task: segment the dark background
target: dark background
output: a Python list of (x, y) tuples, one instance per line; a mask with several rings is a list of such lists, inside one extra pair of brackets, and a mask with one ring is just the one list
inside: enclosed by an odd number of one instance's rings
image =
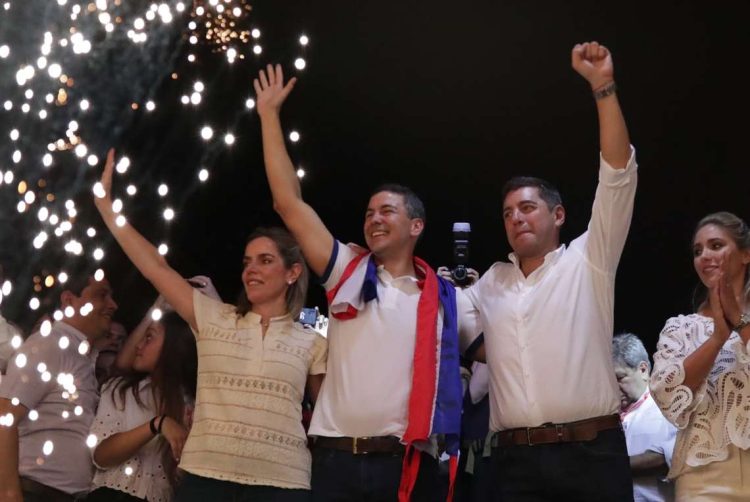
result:
[[(559, 186), (568, 213), (562, 237), (566, 243), (586, 229), (597, 179), (598, 139), (595, 106), (586, 82), (570, 68), (570, 51), (575, 43), (596, 39), (612, 50), (620, 98), (639, 163), (639, 185), (633, 222), (617, 278), (615, 328), (640, 334), (651, 352), (666, 318), (688, 311), (696, 279), (690, 254), (691, 231), (698, 219), (709, 212), (729, 209), (748, 221), (747, 118), (747, 16), (742, 2), (496, 2), (380, 2), (263, 0), (252, 3), (253, 23), (263, 30), (263, 54), (232, 66), (206, 48), (198, 48), (199, 62), (186, 70), (183, 57), (174, 65), (180, 80), (165, 79), (153, 92), (158, 108), (153, 114), (134, 112), (126, 129), (100, 141), (113, 143), (133, 159), (130, 181), (136, 180), (143, 195), (130, 206), (129, 220), (155, 243), (168, 236), (171, 264), (186, 276), (199, 273), (211, 276), (225, 300), (232, 301), (239, 290), (240, 260), (246, 235), (257, 225), (277, 224), (263, 171), (258, 116), (241, 108), (251, 91), (250, 78), (262, 64), (279, 61), (301, 79), (282, 112), (286, 130), (299, 129), (302, 141), (289, 145), (293, 159), (306, 170), (302, 193), (340, 240), (362, 242), (362, 222), (368, 194), (378, 183), (394, 181), (413, 187), (427, 206), (427, 230), (416, 252), (434, 265), (450, 264), (452, 222), (471, 222), (471, 265), (482, 272), (509, 252), (500, 216), (499, 189), (510, 176), (522, 174), (544, 177)], [(124, 322), (131, 327), (156, 295), (111, 242), (106, 261)], [(180, 86), (197, 75), (207, 84), (201, 113), (187, 113), (179, 102)], [(196, 131), (208, 120), (233, 130), (239, 141), (231, 148), (203, 144)], [(163, 202), (144, 194), (166, 180), (178, 218), (166, 226), (160, 216)], [(89, 185), (79, 194), (82, 221), (88, 219), (103, 229), (89, 201)], [(3, 307), (7, 318), (26, 318), (25, 304), (14, 303), (16, 311)], [(211, 168), (211, 179), (199, 186), (194, 175), (203, 164)], [(301, 73), (292, 69), (293, 59), (303, 54), (309, 66)], [(309, 304), (323, 306), (322, 289), (312, 288)], [(311, 43), (303, 52), (295, 40), (304, 31)], [(4, 259), (18, 263), (18, 253)]]

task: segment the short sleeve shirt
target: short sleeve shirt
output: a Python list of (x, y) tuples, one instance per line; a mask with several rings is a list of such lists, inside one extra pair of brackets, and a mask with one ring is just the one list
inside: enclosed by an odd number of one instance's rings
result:
[(294, 322), (287, 316), (272, 319), (263, 338), (260, 316), (251, 312), (243, 316), (238, 315), (234, 306), (221, 303), (195, 291), (194, 306), (197, 327), (198, 369), (197, 394), (193, 425), (184, 449), (180, 467), (193, 474), (242, 484), (304, 489), (310, 489), (311, 458), (303, 425), (301, 407), (307, 376), (326, 373), (327, 340), (317, 333)]
[(98, 386), (95, 376), (95, 363), (97, 352), (91, 348), (85, 335), (65, 322), (56, 322), (47, 336), (37, 333), (30, 336), (18, 350), (8, 365), (8, 372), (0, 384), (0, 397), (15, 399), (31, 411), (19, 424), (19, 475), (71, 494), (89, 491), (93, 471), (90, 452), (86, 442), (99, 399)]

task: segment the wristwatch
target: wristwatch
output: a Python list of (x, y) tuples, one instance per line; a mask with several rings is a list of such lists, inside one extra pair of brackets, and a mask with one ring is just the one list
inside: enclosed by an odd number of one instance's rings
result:
[(741, 315), (738, 324), (733, 327), (733, 331), (738, 332), (747, 326), (750, 325), (750, 312), (746, 312)]

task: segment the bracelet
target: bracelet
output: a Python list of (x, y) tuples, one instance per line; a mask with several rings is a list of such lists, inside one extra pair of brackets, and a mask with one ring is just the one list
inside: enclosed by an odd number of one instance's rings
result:
[(614, 81), (612, 81), (600, 87), (593, 91), (593, 95), (595, 100), (599, 100), (603, 98), (611, 95), (615, 93), (617, 89), (617, 87)]
[(155, 425), (155, 421), (159, 417), (155, 416), (149, 421), (149, 427), (151, 432), (154, 436), (158, 434), (160, 432)]
[(746, 312), (741, 314), (739, 321), (736, 325), (732, 327), (732, 330), (739, 333), (739, 331), (746, 327), (746, 326), (750, 325), (750, 312)]
[(158, 432), (160, 435), (162, 431), (162, 427), (165, 417), (166, 419), (166, 415), (162, 415), (160, 418), (160, 421), (158, 427)]

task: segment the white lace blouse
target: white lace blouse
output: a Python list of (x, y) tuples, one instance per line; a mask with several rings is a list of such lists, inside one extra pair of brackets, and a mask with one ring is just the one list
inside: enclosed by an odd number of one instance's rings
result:
[[(168, 502), (171, 498), (171, 487), (163, 467), (159, 440), (157, 436), (146, 444), (132, 457), (117, 467), (107, 468), (97, 467), (92, 484), (92, 491), (100, 487), (108, 487), (153, 502)], [(121, 401), (119, 390), (114, 393), (115, 400), (112, 399), (112, 388), (120, 379), (114, 379), (107, 382), (102, 389), (99, 407), (91, 429), (91, 434), (95, 435), (97, 447), (104, 439), (117, 433), (130, 430), (150, 420), (157, 414), (150, 386), (150, 377), (140, 382), (138, 391), (144, 406), (142, 407), (137, 403), (130, 388), (125, 395), (125, 403)]]
[(745, 450), (750, 447), (750, 354), (738, 334), (733, 332), (720, 351), (706, 380), (695, 393), (682, 384), (685, 377), (684, 360), (713, 334), (713, 319), (697, 314), (669, 318), (661, 333), (654, 358), (654, 366), (650, 383), (651, 392), (665, 417), (679, 429), (673, 455), (669, 478), (676, 478), (686, 470), (688, 466), (695, 467), (727, 459), (729, 443)]

